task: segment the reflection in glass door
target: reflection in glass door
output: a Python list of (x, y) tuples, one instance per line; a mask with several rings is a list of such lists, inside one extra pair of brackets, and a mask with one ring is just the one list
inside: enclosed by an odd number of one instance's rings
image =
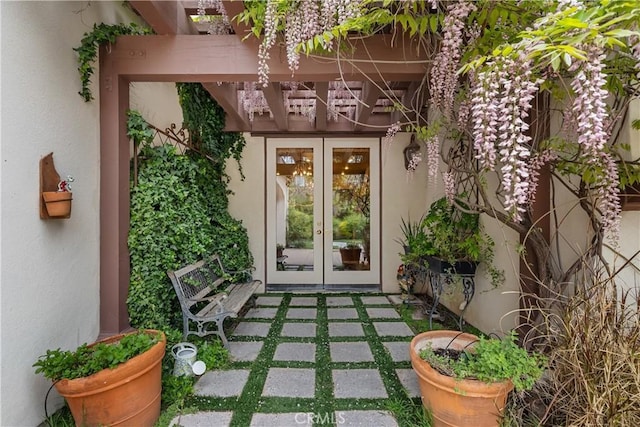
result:
[(293, 284), (336, 285), (379, 284), (379, 223), (378, 214), (379, 156), (377, 139), (357, 140), (319, 139), (268, 139), (267, 146), (267, 279), (269, 284)]

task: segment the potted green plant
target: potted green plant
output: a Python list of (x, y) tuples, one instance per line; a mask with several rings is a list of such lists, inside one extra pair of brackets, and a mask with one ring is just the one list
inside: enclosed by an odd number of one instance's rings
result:
[(479, 214), (468, 212), (465, 204), (460, 198), (456, 199), (456, 204), (451, 203), (444, 197), (433, 202), (428, 212), (416, 223), (403, 220), (402, 226), (403, 238), (400, 242), (403, 246), (405, 252), (402, 258), (405, 265), (414, 265), (427, 266), (433, 271), (440, 273), (474, 275), (478, 263), (485, 263), (493, 285), (497, 286), (503, 281), (504, 273), (493, 266), (493, 239), (483, 229), (479, 221)]
[(513, 332), (502, 339), (488, 339), (456, 331), (441, 330), (421, 333), (414, 337), (410, 345), (410, 353), (412, 366), (418, 377), (423, 404), (432, 414), (434, 427), (458, 425), (463, 426), (498, 426), (502, 417), (508, 393), (512, 390), (521, 391), (531, 389), (535, 383), (543, 374), (546, 360), (542, 355), (528, 352), (516, 344), (516, 336)]
[(277, 258), (281, 258), (284, 256), (283, 252), (285, 248), (284, 244), (278, 243), (276, 245), (276, 256)]
[(35, 362), (36, 372), (53, 381), (58, 392), (65, 398), (77, 425), (88, 426), (96, 426), (120, 424), (143, 426), (152, 426), (158, 419), (160, 412), (161, 379), (162, 361), (165, 351), (166, 339), (164, 333), (154, 330), (141, 330), (125, 334), (116, 335), (89, 345), (83, 344), (74, 351), (49, 350)]
[(354, 241), (352, 242), (348, 242), (345, 247), (340, 248), (341, 259), (344, 266), (346, 270), (352, 270), (356, 269), (360, 262), (360, 257), (362, 249), (360, 245)]

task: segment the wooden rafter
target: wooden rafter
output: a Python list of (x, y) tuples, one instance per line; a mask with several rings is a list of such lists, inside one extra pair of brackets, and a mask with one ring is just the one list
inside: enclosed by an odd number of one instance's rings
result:
[(273, 82), (262, 88), (263, 93), (278, 128), (278, 130), (284, 131), (288, 129), (288, 114), (285, 110), (283, 96), (280, 84), (281, 83)]
[(358, 105), (358, 113), (353, 128), (354, 131), (361, 131), (368, 122), (370, 116), (375, 106), (378, 99), (383, 92), (382, 89), (383, 82), (374, 82), (366, 81), (363, 85), (361, 102)]
[(323, 81), (319, 82), (315, 82), (316, 104), (316, 131), (326, 131), (327, 127), (327, 110), (328, 88), (329, 85), (327, 81)]
[(193, 22), (185, 12), (185, 9), (180, 1), (141, 0), (130, 0), (129, 3), (156, 33), (160, 35), (199, 34)]
[[(227, 114), (227, 120), (228, 126), (244, 130), (250, 130), (250, 125), (245, 114), (239, 110), (236, 88), (234, 84), (226, 83), (221, 84), (213, 83), (203, 83), (203, 86), (224, 110)], [(233, 123), (229, 123), (230, 120)]]

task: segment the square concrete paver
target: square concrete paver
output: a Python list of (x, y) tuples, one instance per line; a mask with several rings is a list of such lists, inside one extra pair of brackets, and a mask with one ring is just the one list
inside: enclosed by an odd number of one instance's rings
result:
[(417, 376), (413, 369), (396, 369), (396, 373), (400, 381), (404, 387), (407, 391), (409, 397), (420, 397), (421, 395)]
[(373, 355), (367, 342), (332, 342), (330, 345), (331, 362), (365, 362), (374, 361)]
[(356, 411), (336, 411), (335, 416), (336, 424), (341, 427), (347, 426), (360, 427), (369, 427), (373, 426), (380, 427), (396, 427), (399, 425), (393, 415), (387, 411), (365, 410), (358, 410)]
[(358, 315), (355, 308), (328, 308), (328, 319), (357, 319)]
[(288, 426), (313, 427), (314, 413), (301, 412), (291, 413), (255, 413), (252, 418), (250, 425), (250, 427), (265, 427)]
[(298, 397), (303, 398), (313, 398), (315, 394), (315, 369), (291, 368), (270, 368), (263, 389), (262, 396)]
[(289, 308), (286, 315), (286, 319), (315, 319), (317, 315), (317, 308)]
[(390, 304), (390, 303), (389, 299), (385, 296), (365, 296), (360, 298), (363, 304), (368, 305), (373, 305)]
[(205, 396), (224, 397), (239, 396), (249, 376), (250, 370), (229, 370), (225, 371), (210, 371), (204, 374), (197, 382), (194, 387), (194, 394), (198, 396)]
[(251, 308), (245, 315), (246, 319), (256, 318), (260, 318), (271, 319), (275, 318), (277, 312), (277, 308), (262, 308)]
[(388, 396), (379, 372), (377, 369), (347, 369), (343, 370), (333, 370), (332, 375), (334, 386), (334, 394), (335, 398), (387, 398)]
[(290, 337), (316, 337), (316, 323), (284, 323), (281, 333), (281, 336)]
[(256, 301), (257, 306), (280, 306), (281, 303), (283, 298), (282, 296), (259, 296)]
[(244, 336), (263, 337), (267, 337), (270, 327), (270, 323), (254, 322), (241, 322), (235, 329), (233, 332), (233, 336)]
[(367, 313), (370, 318), (383, 318), (400, 319), (401, 317), (397, 311), (393, 308), (366, 308)]
[(281, 343), (277, 345), (273, 360), (284, 361), (294, 361), (315, 362), (316, 345), (313, 343)]
[(361, 324), (353, 322), (332, 322), (328, 324), (329, 336), (334, 337), (345, 337), (364, 336), (364, 332)]
[(394, 362), (410, 361), (410, 356), (409, 352), (410, 344), (409, 342), (382, 342), (384, 346), (389, 353), (391, 357)]
[(309, 306), (313, 307), (317, 306), (317, 298), (315, 297), (292, 297), (289, 306)]
[(175, 426), (188, 427), (226, 427), (230, 425), (233, 413), (231, 412), (218, 412), (207, 411), (190, 414), (179, 415), (174, 418), (169, 425), (171, 427)]
[(233, 360), (238, 361), (255, 361), (263, 345), (262, 340), (257, 342), (229, 342), (229, 351)]
[(415, 336), (414, 332), (403, 322), (373, 322), (374, 327), (376, 331), (379, 336)]
[(328, 307), (343, 306), (352, 306), (354, 305), (353, 301), (351, 297), (327, 297), (326, 299), (326, 303)]

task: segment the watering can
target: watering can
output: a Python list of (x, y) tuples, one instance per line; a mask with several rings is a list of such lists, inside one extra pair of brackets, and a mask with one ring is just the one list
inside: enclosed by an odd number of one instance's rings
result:
[(197, 361), (197, 349), (194, 344), (186, 342), (182, 342), (172, 346), (172, 353), (175, 360), (173, 375), (176, 376), (185, 376), (202, 375), (206, 369), (206, 364), (202, 361)]

